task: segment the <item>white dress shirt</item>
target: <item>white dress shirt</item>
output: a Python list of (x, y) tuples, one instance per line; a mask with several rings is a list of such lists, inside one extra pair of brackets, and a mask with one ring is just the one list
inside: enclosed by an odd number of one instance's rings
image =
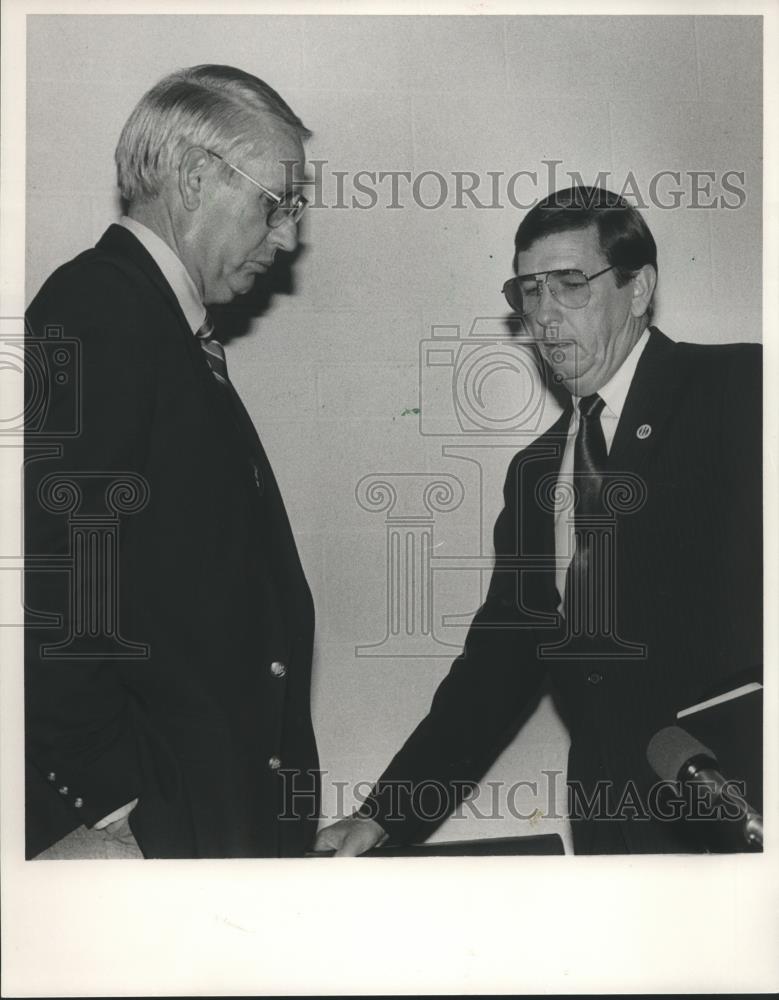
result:
[[(572, 396), (573, 409), (562, 460), (556, 493), (555, 516), (556, 584), (560, 601), (558, 608), (562, 613), (567, 571), (575, 550), (573, 495), (571, 487), (573, 478), (575, 442), (580, 423), (579, 397)], [(607, 453), (609, 453), (639, 359), (649, 339), (649, 330), (645, 329), (632, 350), (614, 375), (597, 393), (605, 402), (600, 419), (605, 440)]]
[[(127, 216), (123, 216), (119, 221), (120, 225), (129, 230), (138, 239), (154, 260), (172, 289), (189, 325), (194, 335), (201, 328), (206, 316), (206, 310), (193, 281), (181, 260), (165, 241), (145, 225)], [(128, 816), (138, 803), (136, 799), (116, 810), (96, 823), (94, 828), (100, 830)]]

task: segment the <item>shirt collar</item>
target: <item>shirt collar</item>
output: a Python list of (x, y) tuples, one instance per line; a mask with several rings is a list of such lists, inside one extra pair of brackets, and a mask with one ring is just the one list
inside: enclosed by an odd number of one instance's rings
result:
[(194, 334), (201, 328), (206, 316), (206, 310), (193, 281), (181, 260), (166, 242), (148, 227), (138, 221), (127, 216), (122, 216), (118, 223), (134, 234), (157, 264), (174, 293), (190, 328)]
[[(604, 400), (606, 407), (616, 419), (620, 418), (635, 372), (638, 362), (649, 339), (649, 327), (644, 330), (633, 348), (614, 375), (598, 391), (598, 395)], [(573, 397), (574, 407), (579, 403), (579, 397)]]

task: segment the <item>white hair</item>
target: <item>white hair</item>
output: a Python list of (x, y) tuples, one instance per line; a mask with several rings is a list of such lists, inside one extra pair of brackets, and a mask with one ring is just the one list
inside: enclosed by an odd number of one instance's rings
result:
[(235, 150), (254, 148), (262, 138), (263, 120), (270, 116), (285, 123), (295, 130), (302, 140), (312, 135), (278, 93), (257, 77), (230, 66), (199, 65), (172, 73), (161, 80), (143, 96), (130, 115), (122, 130), (115, 153), (118, 185), (123, 199), (128, 203), (147, 201), (159, 195), (164, 180), (177, 166), (186, 149), (196, 145), (228, 155)]

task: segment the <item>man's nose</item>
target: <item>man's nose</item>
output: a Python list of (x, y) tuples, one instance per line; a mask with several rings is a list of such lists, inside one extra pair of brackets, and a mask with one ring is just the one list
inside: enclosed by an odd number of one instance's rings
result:
[(298, 227), (297, 222), (288, 217), (278, 226), (271, 229), (268, 238), (271, 243), (279, 249), (289, 252), (294, 251), (298, 243)]
[(548, 284), (544, 281), (539, 284), (539, 300), (535, 318), (537, 323), (548, 333), (548, 328), (558, 328), (562, 319), (560, 305), (554, 297), (549, 289)]

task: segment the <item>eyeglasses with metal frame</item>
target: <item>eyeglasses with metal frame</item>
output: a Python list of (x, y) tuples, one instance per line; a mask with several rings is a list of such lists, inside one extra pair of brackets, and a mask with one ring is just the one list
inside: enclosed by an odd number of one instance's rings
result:
[(552, 296), (564, 307), (576, 309), (586, 306), (591, 297), (590, 282), (613, 269), (613, 265), (598, 272), (588, 275), (578, 269), (557, 269), (515, 276), (504, 283), (502, 291), (511, 309), (520, 316), (528, 316), (535, 312), (540, 302), (542, 287), (545, 284)]
[(210, 148), (205, 151), (221, 161), (260, 190), (271, 202), (266, 219), (267, 225), (271, 228), (277, 228), (288, 220), (297, 223), (308, 203), (307, 199), (301, 194), (296, 194), (293, 190), (280, 196), (271, 191), (223, 156)]

